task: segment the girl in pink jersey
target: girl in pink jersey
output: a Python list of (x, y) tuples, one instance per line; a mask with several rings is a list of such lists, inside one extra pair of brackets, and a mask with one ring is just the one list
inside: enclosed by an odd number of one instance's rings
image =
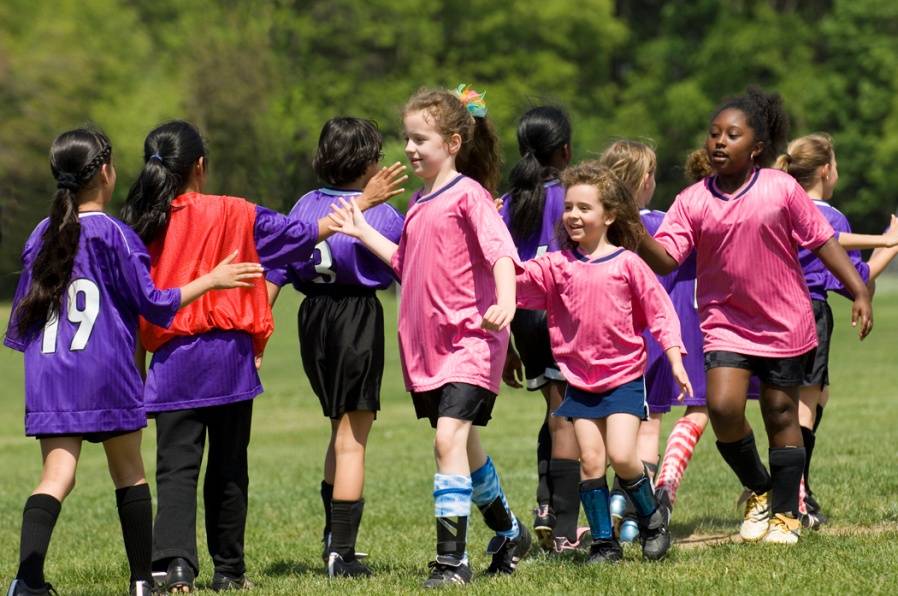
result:
[(670, 299), (652, 271), (629, 248), (635, 248), (643, 232), (633, 195), (617, 175), (597, 162), (586, 162), (563, 172), (562, 180), (566, 188), (562, 223), (566, 234), (562, 242), (563, 249), (525, 262), (524, 272), (518, 275), (518, 304), (521, 308), (546, 309), (553, 354), (568, 383), (564, 401), (553, 414), (572, 419), (580, 454), (581, 474), (580, 495), (593, 537), (589, 560), (594, 563), (621, 560), (621, 547), (612, 534), (609, 492), (605, 477), (608, 460), (637, 510), (644, 559), (655, 560), (664, 557), (670, 545), (666, 509), (656, 502), (650, 479), (636, 449), (640, 422), (648, 416), (643, 375), (648, 355), (642, 333), (649, 330), (669, 360), (680, 398), (693, 392), (680, 354), (683, 346), (678, 318)]
[(340, 222), (338, 230), (360, 239), (370, 250), (392, 266), (401, 282), (399, 342), (406, 385), (412, 396), (418, 418), (428, 418), (436, 431), (434, 492), (437, 535), (437, 556), (424, 587), (469, 583), (472, 577), (466, 550), (467, 523), (472, 501), (478, 506), (488, 526), (497, 533), (486, 550), (493, 558), (487, 573), (512, 573), (518, 561), (530, 551), (531, 539), (526, 527), (511, 513), (494, 465), (482, 448), (476, 426), (487, 425), (499, 387), (509, 339), (509, 325), (515, 313), (515, 271), (518, 264), (517, 251), (490, 195), (498, 180), (499, 166), (497, 139), (486, 117), (486, 108), (481, 95), (461, 85), (455, 92), (421, 90), (405, 106), (403, 117), (407, 142), (405, 150), (414, 171), (425, 185), (407, 214), (398, 246), (369, 226), (353, 202), (334, 214)]
[[(796, 253), (800, 246), (812, 250), (854, 297), (852, 320), (864, 338), (873, 324), (869, 292), (835, 238), (833, 230), (794, 179), (781, 171), (768, 169), (785, 141), (787, 122), (780, 98), (750, 87), (747, 94), (727, 101), (712, 116), (705, 148), (715, 174), (686, 189), (677, 197), (654, 238), (646, 235), (638, 250), (655, 271), (665, 275), (680, 265), (694, 250), (697, 258), (697, 293), (704, 344), (708, 407), (719, 451), (750, 493), (740, 533), (744, 540), (794, 544), (799, 538), (798, 493), (805, 455), (797, 414), (798, 390), (817, 344), (810, 298)], [(770, 473), (762, 464), (744, 411), (749, 379), (754, 372), (761, 380), (761, 406), (770, 445)]]

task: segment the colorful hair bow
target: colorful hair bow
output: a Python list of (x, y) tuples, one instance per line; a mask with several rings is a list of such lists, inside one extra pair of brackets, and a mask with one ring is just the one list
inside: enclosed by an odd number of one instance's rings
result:
[(487, 110), (484, 98), (486, 93), (479, 93), (468, 85), (461, 82), (453, 92), (464, 105), (468, 112), (473, 116), (483, 118), (487, 116)]

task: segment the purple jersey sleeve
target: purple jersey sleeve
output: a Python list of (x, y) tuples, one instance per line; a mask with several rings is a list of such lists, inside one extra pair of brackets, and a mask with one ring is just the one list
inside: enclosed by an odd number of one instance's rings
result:
[(48, 223), (48, 219), (44, 219), (35, 229), (29, 237), (22, 251), (21, 264), (22, 268), (17, 286), (11, 306), (11, 312), (8, 322), (7, 331), (4, 340), (5, 345), (18, 351), (25, 351), (27, 344), (26, 338), (20, 336), (17, 326), (16, 310), (30, 288), (31, 282), (31, 264), (35, 258), (41, 242), (41, 238)]
[[(826, 300), (828, 291), (835, 291), (850, 298), (843, 285), (832, 274), (812, 251), (805, 249), (800, 249), (798, 255), (806, 283), (812, 299), (821, 300)], [(814, 200), (814, 204), (834, 230), (837, 238), (840, 233), (851, 233), (851, 227), (846, 217), (841, 212), (824, 201)], [(865, 283), (869, 280), (869, 265), (863, 261), (860, 250), (849, 250), (848, 254), (851, 261)]]
[(260, 262), (266, 269), (274, 269), (286, 266), (295, 261), (308, 258), (314, 249), (318, 236), (318, 223), (291, 219), (284, 215), (257, 205), (254, 229), (254, 239)]
[[(521, 240), (515, 240), (517, 246), (519, 258), (523, 262), (548, 252), (554, 252), (560, 250), (560, 244), (558, 236), (559, 225), (564, 211), (564, 188), (558, 180), (550, 180), (544, 183), (545, 197), (542, 219), (537, 233), (527, 239)], [(503, 198), (502, 219), (511, 232), (511, 215), (513, 199), (510, 194), (505, 194)]]
[[(372, 253), (357, 239), (341, 234), (337, 234), (316, 245), (309, 258), (298, 260), (266, 276), (268, 280), (279, 285), (291, 282), (297, 290), (306, 293), (315, 293), (317, 284), (330, 284), (359, 286), (375, 289), (386, 289), (394, 279), (393, 270)], [(331, 212), (331, 206), (343, 198), (358, 196), (362, 191), (322, 188), (303, 195), (294, 206), (288, 217), (294, 221), (316, 222)], [(392, 242), (398, 243), (402, 232), (403, 216), (391, 205), (384, 203), (368, 209), (365, 213), (366, 222)]]

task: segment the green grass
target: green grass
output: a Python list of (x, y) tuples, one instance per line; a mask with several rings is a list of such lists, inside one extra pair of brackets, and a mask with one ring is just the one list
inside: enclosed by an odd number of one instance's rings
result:
[[(831, 360), (832, 396), (817, 446), (812, 484), (833, 524), (823, 532), (807, 533), (797, 549), (737, 544), (673, 548), (666, 562), (642, 564), (636, 548), (628, 548), (623, 564), (598, 568), (539, 556), (523, 562), (513, 577), (475, 580), (471, 593), (834, 593), (895, 592), (898, 560), (898, 399), (894, 337), (898, 336), (898, 283), (882, 283), (876, 302), (876, 327), (872, 336), (860, 344), (847, 325), (848, 302), (832, 298), (837, 324)], [(246, 541), (249, 572), (261, 594), (344, 592), (398, 593), (418, 590), (434, 548), (431, 433), (428, 423), (416, 420), (402, 381), (391, 322), (387, 325), (388, 349), (382, 409), (370, 438), (365, 517), (359, 537), (359, 549), (368, 552), (376, 577), (369, 580), (328, 582), (322, 571), (319, 538), (323, 522), (318, 491), (328, 426), (302, 372), (295, 338), (297, 295), (286, 291), (276, 309), (278, 328), (268, 350), (262, 375), (267, 392), (256, 401), (250, 459), (250, 510)], [(113, 490), (100, 446), (84, 445), (76, 489), (66, 502), (54, 534), (47, 565), (47, 577), (65, 594), (124, 594), (127, 570), (116, 514)], [(37, 442), (22, 436), (22, 362), (19, 354), (7, 349), (0, 350), (1, 405), (6, 413), (0, 421), (0, 583), (6, 588), (16, 569), (22, 505), (40, 476), (40, 456)], [(482, 441), (496, 461), (513, 509), (529, 522), (536, 482), (535, 441), (544, 407), (540, 396), (504, 388)], [(740, 521), (734, 503), (740, 487), (715, 450), (710, 432), (698, 447), (683, 482), (672, 528), (675, 538), (734, 533)], [(490, 535), (475, 513), (469, 537), (475, 574), (488, 562), (482, 551)], [(208, 585), (212, 568), (198, 528), (201, 562), (200, 587)], [(151, 426), (144, 439), (144, 455), (150, 477), (154, 474), (154, 433)], [(749, 416), (760, 438), (764, 432), (756, 404), (749, 404)], [(386, 296), (387, 321), (394, 321), (395, 302)], [(667, 417), (663, 431), (668, 432), (674, 419)], [(4, 329), (8, 306), (0, 312)]]

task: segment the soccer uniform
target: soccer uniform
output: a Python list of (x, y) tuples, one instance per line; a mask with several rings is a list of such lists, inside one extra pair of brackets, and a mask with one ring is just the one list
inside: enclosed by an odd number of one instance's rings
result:
[(524, 272), (517, 277), (518, 303), (522, 308), (546, 309), (553, 354), (569, 385), (565, 400), (554, 414), (571, 418), (603, 418), (614, 413), (630, 413), (644, 419), (647, 415), (643, 382), (647, 352), (641, 333), (648, 328), (664, 350), (683, 345), (676, 313), (669, 297), (651, 270), (633, 253), (621, 248), (607, 256), (590, 260), (575, 251), (562, 251), (548, 254), (524, 263)]
[(42, 237), (49, 223), (46, 219), (37, 226), (25, 244), (22, 256), (22, 270), (12, 307), (12, 313), (4, 344), (25, 353), (25, 431), (28, 436), (77, 435), (98, 440), (146, 427), (142, 380), (135, 365), (134, 354), (139, 314), (163, 327), (170, 324), (180, 305), (180, 289), (158, 290), (151, 279), (148, 269), (150, 260), (143, 242), (126, 224), (102, 212), (79, 213), (80, 235), (71, 276), (60, 303), (60, 316), (52, 318), (39, 333), (27, 337), (19, 336), (14, 312), (32, 284), (32, 267), (42, 245)]
[[(672, 405), (697, 406), (705, 407), (706, 384), (701, 333), (696, 298), (696, 259), (694, 251), (678, 269), (659, 278), (660, 283), (669, 294), (680, 322), (682, 338), (687, 352), (682, 360), (693, 388), (693, 395), (685, 397), (683, 401), (676, 401), (681, 389), (672, 376), (670, 365), (661, 348), (650, 333), (642, 333), (647, 345), (648, 359), (645, 372), (647, 401), (651, 413), (665, 413), (670, 411)], [(642, 209), (639, 214), (648, 233), (653, 236), (660, 226), (665, 214), (661, 211)]]
[(400, 240), (391, 264), (398, 278), (402, 280), (398, 322), (399, 345), (406, 387), (412, 394), (418, 418), (429, 418), (433, 426), (440, 415), (454, 415), (483, 426), (489, 420), (507, 352), (509, 332), (482, 329), (481, 324), (487, 309), (497, 301), (492, 268), (499, 259), (507, 256), (517, 262), (517, 251), (488, 191), (471, 178), (460, 175), (435, 192), (419, 197), (408, 211)]
[[(324, 415), (337, 420), (346, 412), (359, 410), (378, 411), (380, 407), (380, 390), (384, 364), (384, 333), (383, 310), (375, 291), (386, 289), (393, 281), (393, 271), (353, 237), (337, 234), (318, 244), (311, 258), (267, 273), (267, 279), (280, 286), (290, 283), (307, 297), (301, 304), (298, 314), (299, 343), (304, 368), (313, 389), (320, 401)], [(337, 204), (340, 198), (348, 199), (359, 195), (361, 191), (323, 188), (302, 195), (287, 217), (292, 220), (315, 222), (331, 213), (331, 205)], [(404, 218), (391, 206), (382, 203), (366, 211), (365, 216), (368, 223), (391, 241), (399, 242)]]
[[(207, 293), (180, 311), (167, 330), (141, 321), (141, 341), (154, 354), (147, 378), (145, 397), (148, 411), (156, 413), (158, 510), (154, 531), (154, 566), (161, 571), (172, 557), (183, 557), (198, 571), (195, 530), (197, 480), (207, 431), (210, 445), (204, 488), (207, 540), (216, 571), (233, 578), (245, 573), (243, 544), (248, 495), (247, 449), (250, 437), (253, 398), (263, 390), (254, 364), (254, 356), (262, 353), (274, 327), (264, 280), (259, 279), (249, 288)], [(236, 197), (206, 195), (190, 192), (174, 198), (165, 235), (150, 244), (151, 274), (158, 286), (180, 286), (208, 270), (237, 249), (239, 261), (258, 261), (267, 268), (283, 267), (309, 257), (317, 241), (318, 222), (291, 221), (283, 215)]]
[[(511, 330), (515, 340), (515, 345), (523, 363), (527, 390), (536, 391), (550, 381), (565, 381), (552, 357), (545, 311), (540, 310), (518, 309), (511, 324)], [(528, 239), (520, 240), (517, 247), (519, 259), (523, 262), (546, 253), (560, 250), (557, 231), (564, 211), (564, 188), (558, 180), (550, 180), (544, 183), (545, 197), (542, 220), (539, 230)], [(511, 230), (511, 205), (514, 199), (509, 193), (502, 197), (503, 202), (502, 217), (507, 227)]]
[[(811, 369), (804, 378), (803, 385), (824, 387), (829, 384), (828, 371), (828, 359), (833, 328), (833, 315), (827, 300), (827, 291), (836, 291), (850, 298), (843, 286), (810, 250), (802, 249), (797, 253), (811, 298), (815, 320), (818, 345)], [(849, 221), (839, 210), (822, 200), (813, 200), (814, 204), (833, 228), (837, 238), (840, 233), (851, 233)], [(869, 281), (869, 265), (863, 261), (860, 250), (852, 250), (847, 252), (852, 263), (865, 283)]]
[(794, 179), (786, 173), (771, 169), (756, 169), (744, 186), (729, 196), (716, 187), (716, 177), (707, 178), (681, 191), (654, 237), (680, 265), (695, 251), (697, 270), (697, 292), (706, 368), (729, 366), (751, 369), (765, 382), (781, 386), (800, 385), (809, 354), (817, 345), (811, 301), (797, 256), (797, 248), (817, 249), (833, 236), (833, 230)]

